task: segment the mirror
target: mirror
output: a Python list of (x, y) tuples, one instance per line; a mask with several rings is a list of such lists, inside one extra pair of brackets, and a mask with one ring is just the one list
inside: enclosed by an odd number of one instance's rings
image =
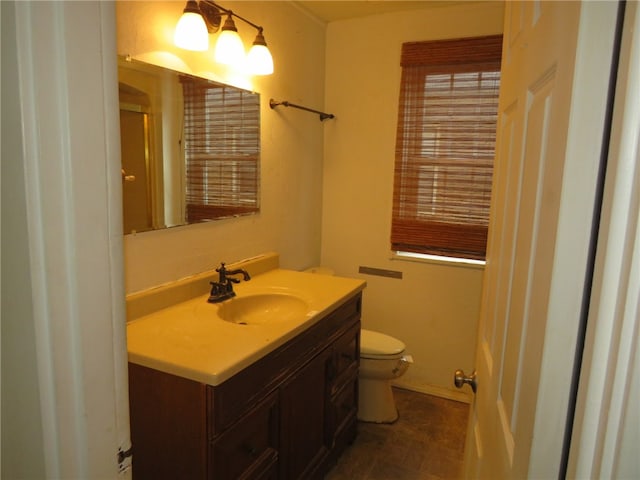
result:
[(119, 58), (118, 63), (123, 194), (123, 225), (125, 234), (139, 232), (256, 213), (259, 209), (260, 120), (260, 94), (135, 60)]

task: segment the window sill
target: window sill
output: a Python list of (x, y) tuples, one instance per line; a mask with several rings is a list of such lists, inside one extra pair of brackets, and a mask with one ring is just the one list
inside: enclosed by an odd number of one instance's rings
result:
[(430, 255), (410, 253), (411, 252), (396, 252), (391, 253), (391, 260), (396, 261), (403, 261), (451, 266), (452, 267), (457, 267), (484, 270), (485, 265), (485, 261), (474, 260), (459, 258)]

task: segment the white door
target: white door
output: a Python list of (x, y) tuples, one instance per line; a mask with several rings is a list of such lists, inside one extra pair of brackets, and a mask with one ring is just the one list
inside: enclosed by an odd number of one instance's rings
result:
[(576, 342), (582, 310), (602, 138), (617, 4), (612, 2), (523, 2), (506, 2), (501, 93), (499, 108), (493, 202), (476, 357), (477, 389), (470, 415), (464, 471), (468, 478), (557, 478), (560, 469)]

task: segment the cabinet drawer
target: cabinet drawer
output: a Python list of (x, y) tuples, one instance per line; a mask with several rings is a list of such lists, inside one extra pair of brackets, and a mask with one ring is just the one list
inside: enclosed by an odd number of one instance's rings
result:
[(358, 321), (334, 343), (333, 352), (333, 366), (332, 377), (333, 383), (330, 394), (334, 395), (337, 391), (341, 389), (345, 382), (357, 374), (359, 363), (360, 339), (360, 322)]
[(346, 424), (352, 419), (351, 417), (355, 418), (357, 413), (358, 393), (357, 375), (354, 375), (332, 399), (331, 401), (333, 422), (336, 435), (339, 435), (341, 430), (345, 428)]
[(256, 407), (244, 416), (210, 445), (210, 472), (216, 472), (211, 478), (226, 479), (252, 479), (265, 478), (265, 472), (277, 471), (278, 451), (278, 423), (277, 394), (275, 393), (268, 397)]
[(355, 439), (356, 433), (357, 417), (358, 391), (357, 372), (343, 386), (331, 399), (331, 405), (330, 410), (333, 434), (333, 438), (332, 445), (334, 453), (338, 454), (350, 443)]

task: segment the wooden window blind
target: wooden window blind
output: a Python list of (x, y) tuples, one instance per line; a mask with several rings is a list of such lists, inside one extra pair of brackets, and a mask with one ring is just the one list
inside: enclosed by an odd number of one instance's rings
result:
[(483, 260), (485, 256), (495, 146), (501, 55), (502, 35), (494, 36), (403, 44), (401, 59), (402, 73), (396, 143), (391, 243), (393, 250)]
[(233, 87), (183, 75), (181, 79), (184, 101), (184, 146), (186, 169), (186, 217), (188, 223), (253, 213), (259, 211), (260, 104), (259, 95)]

